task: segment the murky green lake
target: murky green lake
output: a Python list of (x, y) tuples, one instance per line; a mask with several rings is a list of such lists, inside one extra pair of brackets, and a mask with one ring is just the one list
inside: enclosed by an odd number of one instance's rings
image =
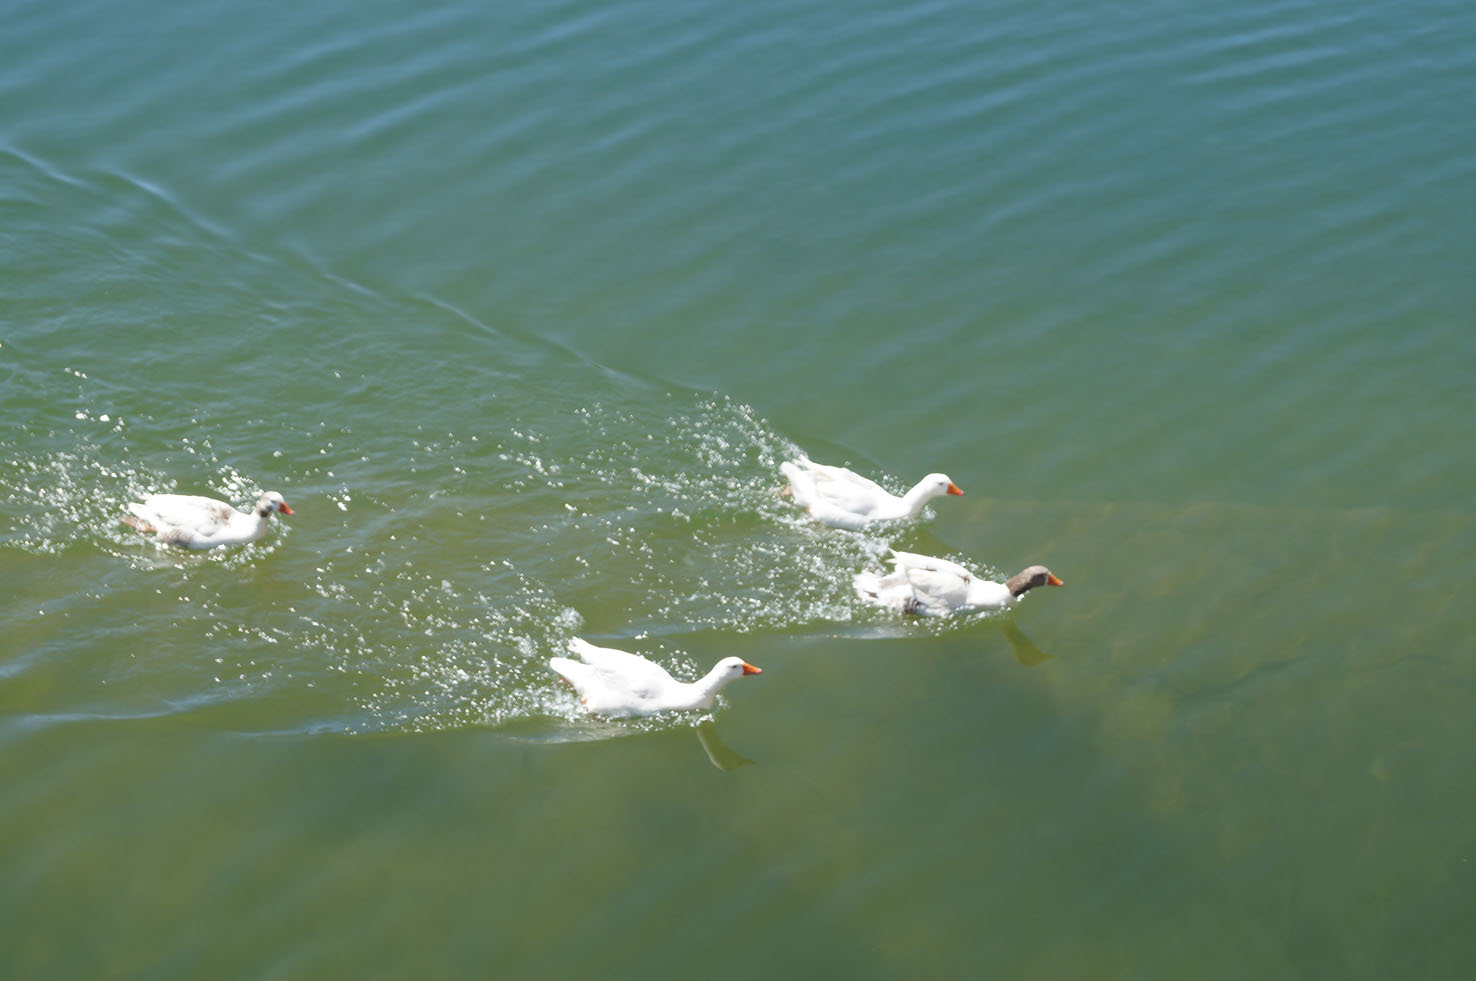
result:
[[(1476, 442), (1476, 8), (1446, 3), (1055, 4), (375, 3), (22, 3), (10, 4), (0, 38), (0, 970), (6, 978), (896, 977), (1107, 978), (1465, 977), (1476, 910), (1476, 650)], [(712, 713), (633, 722), (588, 719), (545, 662), (574, 636), (646, 654), (686, 679), (733, 653), (765, 669), (727, 689)], [(860, 602), (850, 582), (892, 547), (950, 557), (994, 577), (1044, 562), (1068, 585), (1031, 593), (1012, 614), (913, 623)], [(895, 491), (940, 470), (965, 489), (910, 526), (853, 534), (815, 526), (779, 495), (779, 463), (801, 452), (870, 474)], [(296, 510), (255, 545), (200, 554), (163, 550), (116, 521), (128, 502), (152, 492), (206, 493), (241, 505), (278, 489)]]

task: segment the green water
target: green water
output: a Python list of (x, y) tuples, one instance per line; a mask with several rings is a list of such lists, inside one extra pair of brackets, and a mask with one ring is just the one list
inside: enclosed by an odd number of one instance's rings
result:
[[(0, 967), (5, 978), (200, 977), (1464, 977), (1475, 951), (1472, 631), (1476, 278), (1476, 13), (1451, 3), (1310, 5), (862, 4), (175, 4), (11, 3), (0, 49)], [(688, 678), (730, 653), (762, 666), (706, 715), (623, 723), (587, 719), (545, 663), (573, 635), (647, 654)], [(993, 575), (1044, 562), (1065, 580), (1005, 617), (910, 623), (859, 602), (849, 584), (890, 546), (948, 556)], [(942, 469), (967, 491), (895, 532), (855, 535), (812, 526), (777, 494), (779, 463), (802, 451), (902, 487)], [(116, 522), (126, 503), (150, 492), (208, 493), (242, 504), (271, 488), (296, 509), (256, 545), (195, 555), (162, 550)]]

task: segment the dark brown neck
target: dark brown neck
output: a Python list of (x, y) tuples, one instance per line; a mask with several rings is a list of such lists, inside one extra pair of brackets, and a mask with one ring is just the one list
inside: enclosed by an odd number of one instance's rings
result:
[(1012, 596), (1017, 598), (1030, 590), (1034, 584), (1031, 580), (1031, 576), (1025, 572), (1021, 572), (1007, 580), (1005, 584)]

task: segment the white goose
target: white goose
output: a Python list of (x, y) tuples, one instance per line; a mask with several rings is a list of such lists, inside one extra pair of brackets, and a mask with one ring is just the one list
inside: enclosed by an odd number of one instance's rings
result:
[(201, 496), (164, 494), (147, 497), (143, 502), (131, 502), (127, 508), (132, 513), (121, 518), (122, 522), (146, 534), (155, 534), (159, 541), (192, 549), (207, 549), (222, 545), (246, 544), (260, 539), (265, 532), (270, 515), (276, 511), (289, 516), (294, 513), (278, 492), (267, 492), (259, 498), (252, 513), (240, 512), (225, 502)]
[(660, 666), (643, 657), (615, 649), (599, 647), (579, 638), (570, 638), (569, 650), (583, 658), (583, 662), (555, 656), (548, 663), (575, 687), (589, 713), (617, 716), (648, 715), (666, 711), (710, 708), (718, 691), (733, 680), (748, 674), (759, 674), (763, 671), (737, 657), (728, 657), (718, 662), (706, 676), (693, 683), (679, 682)]
[(929, 616), (945, 615), (952, 612), (997, 611), (1013, 606), (1028, 590), (1042, 585), (1063, 586), (1063, 582), (1044, 566), (1032, 565), (1003, 583), (979, 579), (965, 567), (944, 559), (892, 550), (894, 571), (889, 574), (861, 573), (854, 578), (855, 590), (864, 600), (905, 613)]
[(916, 518), (928, 501), (943, 495), (963, 495), (963, 491), (945, 474), (930, 473), (901, 497), (891, 494), (874, 482), (845, 468), (818, 464), (805, 457), (779, 465), (781, 472), (788, 478), (795, 501), (806, 508), (815, 519), (826, 525), (851, 530), (859, 530), (869, 523)]

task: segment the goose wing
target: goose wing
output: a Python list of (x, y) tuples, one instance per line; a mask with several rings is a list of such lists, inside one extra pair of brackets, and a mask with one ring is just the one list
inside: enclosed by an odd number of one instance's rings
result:
[(844, 468), (820, 465), (814, 465), (810, 473), (815, 496), (834, 507), (858, 514), (869, 514), (880, 506), (893, 500), (894, 496), (872, 480)]
[(190, 529), (202, 535), (210, 535), (231, 525), (242, 514), (224, 502), (202, 496), (182, 495), (154, 495), (145, 499), (142, 506), (130, 505), (130, 510), (138, 516), (157, 524)]
[(893, 551), (893, 562), (897, 571), (905, 575), (919, 601), (930, 607), (958, 608), (968, 602), (971, 586), (977, 579), (967, 568), (948, 560), (911, 553)]
[(569, 647), (572, 652), (580, 656), (593, 671), (594, 676), (605, 680), (607, 684), (616, 685), (626, 689), (655, 691), (675, 681), (670, 674), (659, 665), (643, 657), (616, 649), (596, 646), (578, 637), (570, 639)]

